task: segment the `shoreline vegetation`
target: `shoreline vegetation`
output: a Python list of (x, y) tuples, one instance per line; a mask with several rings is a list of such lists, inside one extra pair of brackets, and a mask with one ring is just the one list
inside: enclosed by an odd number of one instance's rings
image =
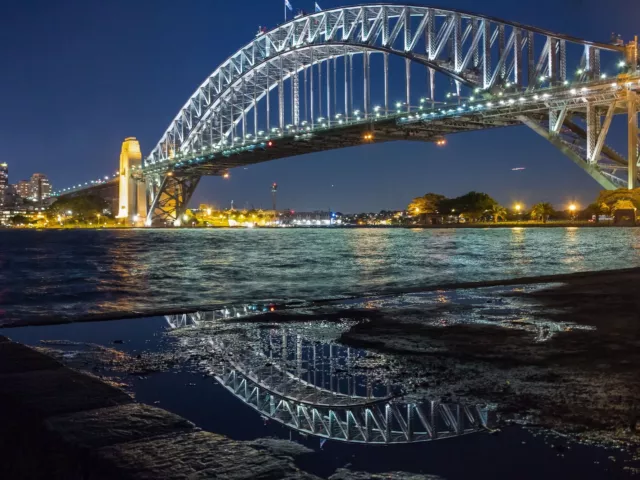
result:
[[(266, 210), (247, 205), (239, 210), (234, 207), (219, 209), (212, 205), (201, 204), (198, 208), (188, 208), (181, 212), (177, 211), (163, 221), (156, 219), (151, 221), (154, 227), (218, 227), (339, 226), (360, 227), (365, 226), (388, 227), (457, 228), (483, 228), (491, 224), (504, 227), (525, 225), (534, 226), (552, 224), (556, 226), (598, 224), (617, 224), (631, 226), (636, 225), (637, 211), (640, 206), (640, 188), (632, 190), (622, 189), (611, 191), (601, 191), (595, 202), (584, 208), (573, 202), (558, 209), (548, 202), (542, 202), (529, 206), (517, 201), (511, 208), (501, 205), (487, 193), (472, 191), (452, 199), (436, 193), (427, 193), (414, 199), (402, 210), (382, 210), (378, 212), (343, 213), (336, 211), (296, 212), (290, 209), (278, 210)], [(122, 218), (114, 216), (115, 206), (105, 199), (93, 194), (76, 197), (60, 197), (45, 209), (32, 205), (33, 211), (25, 210), (8, 218), (0, 218), (0, 222), (14, 227), (47, 228), (111, 228), (140, 227), (145, 222), (138, 214)]]
[[(338, 225), (289, 225), (285, 226), (259, 225), (249, 227), (242, 225), (231, 226), (211, 225), (203, 225), (183, 226), (182, 229), (245, 229), (249, 228), (264, 229), (281, 229), (285, 228), (306, 229), (435, 229), (472, 229), (529, 228), (559, 228), (578, 227), (593, 228), (604, 227), (627, 228), (640, 227), (640, 224), (631, 225), (625, 224), (616, 224), (611, 221), (590, 222), (586, 221), (550, 221), (546, 222), (536, 221), (522, 221), (520, 222), (504, 222), (496, 223), (488, 222), (466, 223), (424, 224), (402, 225), (358, 225), (354, 224)], [(38, 226), (34, 225), (0, 226), (0, 231), (23, 230), (137, 230), (175, 229), (175, 227), (140, 227), (125, 225), (98, 225)]]

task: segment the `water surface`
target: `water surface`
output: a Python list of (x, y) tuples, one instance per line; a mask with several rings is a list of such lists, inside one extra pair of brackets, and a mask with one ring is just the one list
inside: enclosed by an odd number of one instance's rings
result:
[(98, 313), (130, 313), (253, 302), (307, 300), (367, 294), (454, 282), (493, 280), (527, 276), (640, 266), (640, 230), (632, 228), (570, 228), (434, 229), (232, 229), (134, 230), (0, 231), (0, 321), (6, 324), (14, 320), (37, 317), (50, 318)]

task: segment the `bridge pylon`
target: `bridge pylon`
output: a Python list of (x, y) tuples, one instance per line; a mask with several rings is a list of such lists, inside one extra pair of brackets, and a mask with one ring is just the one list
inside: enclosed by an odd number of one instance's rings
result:
[(147, 207), (144, 183), (131, 174), (142, 167), (142, 157), (139, 142), (135, 137), (128, 137), (123, 141), (120, 158), (119, 181), (119, 197), (117, 218), (142, 226), (147, 213)]

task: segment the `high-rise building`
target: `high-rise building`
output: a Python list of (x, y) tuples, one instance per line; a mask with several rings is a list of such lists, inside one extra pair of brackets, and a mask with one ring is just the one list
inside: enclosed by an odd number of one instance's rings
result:
[(31, 185), (29, 180), (20, 180), (16, 185), (16, 189), (17, 195), (23, 199), (29, 199), (31, 195)]
[(9, 186), (8, 169), (8, 163), (0, 163), (0, 205), (3, 205), (5, 202), (5, 197), (7, 190)]
[(38, 203), (40, 203), (51, 196), (52, 189), (48, 178), (46, 175), (39, 173), (34, 173), (30, 180), (30, 199)]

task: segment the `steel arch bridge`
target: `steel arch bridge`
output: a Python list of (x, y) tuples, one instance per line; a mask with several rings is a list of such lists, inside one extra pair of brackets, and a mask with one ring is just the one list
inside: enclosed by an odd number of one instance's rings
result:
[[(356, 145), (366, 141), (383, 142), (397, 140), (436, 141), (449, 134), (525, 124), (550, 142), (607, 189), (636, 186), (638, 179), (637, 93), (640, 89), (637, 40), (626, 45), (619, 41), (610, 44), (593, 42), (483, 15), (463, 11), (415, 5), (371, 4), (332, 9), (298, 17), (269, 31), (263, 31), (219, 66), (186, 102), (140, 167), (119, 174), (145, 185), (147, 225), (178, 224), (202, 175), (223, 175), (230, 168), (308, 153)], [(614, 115), (628, 116), (628, 150), (622, 155), (605, 144)], [(402, 92), (392, 91), (390, 77), (405, 77)], [(615, 67), (616, 74), (606, 77), (601, 66)], [(392, 103), (391, 94), (404, 100)]]
[(353, 360), (363, 353), (325, 340), (307, 336), (299, 330), (280, 326), (268, 329), (256, 327), (246, 323), (233, 325), (232, 332), (244, 329), (245, 335), (232, 340), (222, 331), (209, 332), (199, 329), (206, 321), (210, 325), (241, 317), (251, 316), (251, 312), (230, 311), (223, 309), (217, 312), (167, 316), (166, 320), (172, 329), (195, 328), (199, 338), (207, 347), (210, 354), (219, 361), (211, 361), (209, 371), (225, 389), (264, 418), (277, 422), (302, 434), (349, 443), (384, 444), (399, 444), (433, 441), (481, 431), (494, 426), (494, 407), (489, 405), (466, 405), (423, 398), (411, 399), (402, 397), (398, 386), (380, 385), (379, 380), (357, 368)]

